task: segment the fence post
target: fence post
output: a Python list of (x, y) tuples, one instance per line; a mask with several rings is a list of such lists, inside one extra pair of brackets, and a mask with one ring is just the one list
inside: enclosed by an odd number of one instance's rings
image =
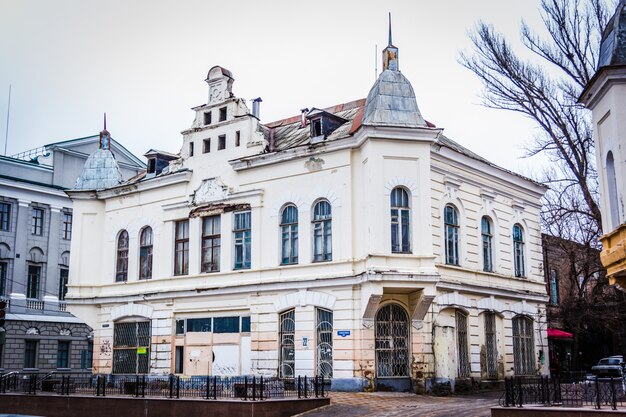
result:
[(106, 395), (106, 389), (107, 379), (106, 375), (102, 375), (102, 396), (105, 397)]
[(325, 386), (324, 381), (324, 377), (322, 374), (321, 379), (321, 396), (324, 397), (325, 397), (324, 388), (325, 390), (324, 384)]
[(100, 396), (100, 375), (97, 375), (96, 378), (96, 396)]
[(244, 398), (242, 399), (246, 400), (248, 399), (247, 397), (248, 387), (248, 383), (247, 376), (245, 376), (244, 379)]
[(304, 379), (304, 398), (308, 398), (307, 393), (308, 384), (307, 383), (307, 377), (305, 374)]
[(180, 376), (177, 376), (176, 379), (176, 398), (180, 398)]
[(207, 375), (206, 380), (206, 398), (207, 400), (210, 399), (210, 376)]
[(616, 392), (614, 383), (614, 379), (612, 376), (610, 381), (611, 383), (611, 406), (612, 410), (616, 410), (617, 408), (617, 403)]
[(214, 400), (218, 399), (217, 398), (217, 386), (216, 382), (217, 380), (217, 376), (214, 376), (213, 386)]
[(598, 378), (596, 375), (595, 380), (595, 391), (596, 397), (596, 409), (600, 409), (601, 408), (600, 403), (600, 394)]
[(174, 377), (171, 373), (169, 376), (169, 398), (171, 399), (173, 396), (173, 377)]
[(298, 380), (297, 387), (298, 398), (301, 398), (301, 376), (298, 376)]
[(144, 374), (142, 377), (142, 398), (145, 397), (146, 380), (146, 376)]
[(260, 385), (260, 399), (262, 402), (263, 398), (263, 394), (264, 384), (263, 376), (261, 376)]
[(256, 401), (256, 376), (253, 375), (252, 386), (252, 401)]
[(314, 390), (315, 398), (318, 398), (319, 390), (318, 384), (319, 376), (316, 375), (314, 381)]
[(518, 384), (517, 383), (518, 391), (518, 406), (521, 407), (523, 406), (523, 394), (521, 377), (519, 377), (517, 378)]

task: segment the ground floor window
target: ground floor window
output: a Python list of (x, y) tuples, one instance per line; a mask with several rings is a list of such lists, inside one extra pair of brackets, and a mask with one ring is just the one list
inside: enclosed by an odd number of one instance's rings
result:
[(488, 312), (484, 314), (485, 318), (485, 335), (486, 357), (486, 373), (488, 379), (498, 379), (498, 360), (497, 345), (496, 322), (496, 315), (492, 312)]
[(81, 369), (90, 369), (92, 368), (93, 356), (93, 342), (89, 341), (87, 345), (87, 349), (85, 349), (81, 350)]
[(113, 373), (118, 374), (143, 374), (149, 372), (150, 350), (150, 321), (141, 321), (143, 322), (123, 323), (115, 323), (114, 328), (113, 357)]
[(409, 377), (409, 322), (408, 315), (404, 309), (399, 304), (387, 304), (376, 313), (375, 328), (376, 377)]
[(182, 346), (176, 346), (175, 351), (175, 374), (183, 374), (184, 372), (184, 347)]
[(279, 376), (283, 378), (290, 378), (294, 377), (295, 357), (295, 310), (293, 309), (280, 314), (280, 331), (279, 340), (280, 344), (279, 371)]
[(333, 312), (325, 309), (317, 308), (316, 311), (317, 318), (316, 335), (316, 374), (325, 378), (332, 378), (333, 366)]
[(514, 370), (516, 375), (531, 375), (535, 374), (536, 369), (534, 349), (533, 322), (529, 317), (523, 316), (518, 316), (513, 319), (513, 337), (514, 359)]
[(57, 358), (57, 368), (69, 368), (69, 363), (70, 341), (58, 341)]
[(468, 346), (468, 338), (467, 315), (462, 312), (457, 310), (456, 313), (456, 329), (457, 343), (458, 365), (458, 376), (461, 378), (468, 378), (470, 375), (470, 362)]
[(24, 368), (37, 368), (37, 348), (38, 342), (31, 340), (25, 340), (24, 361)]

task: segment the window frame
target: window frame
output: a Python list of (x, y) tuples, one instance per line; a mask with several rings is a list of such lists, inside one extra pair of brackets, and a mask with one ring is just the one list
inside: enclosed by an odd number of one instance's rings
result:
[[(251, 269), (251, 240), (252, 214), (250, 210), (235, 212), (233, 214), (233, 270), (240, 270)], [(239, 227), (238, 216), (247, 216), (248, 218), (247, 227)], [(241, 253), (241, 260), (238, 260), (238, 249)]]
[(207, 126), (211, 124), (212, 122), (212, 111), (208, 110), (210, 111), (205, 111), (203, 114), (203, 121), (205, 126)]
[(31, 235), (39, 236), (43, 236), (44, 234), (45, 213), (45, 209), (40, 207), (31, 207), (31, 222), (32, 220), (31, 229)]
[(211, 145), (211, 138), (205, 138), (207, 139), (203, 139), (203, 154), (210, 153)]
[(297, 206), (292, 203), (288, 203), (282, 208), (280, 217), (281, 221), (279, 226), (281, 239), (281, 265), (291, 265), (298, 264), (299, 260), (298, 235), (299, 215)]
[(11, 218), (12, 204), (6, 201), (2, 201), (0, 204), (0, 231), (11, 232)]
[[(483, 272), (494, 272), (493, 241), (494, 237), (493, 228), (493, 222), (489, 216), (482, 216), (481, 221), (481, 240), (483, 264)], [(487, 228), (484, 228), (486, 224)]]
[(412, 235), (411, 230), (411, 214), (410, 195), (407, 189), (403, 187), (395, 187), (390, 194), (391, 250), (392, 253), (407, 254), (411, 253), (411, 240)]
[[(328, 262), (332, 261), (332, 206), (328, 200), (324, 199), (320, 199), (313, 205), (311, 225), (312, 229), (312, 262)], [(327, 213), (322, 211), (322, 205), (327, 205), (328, 207)]]
[(152, 227), (148, 226), (144, 226), (140, 231), (139, 236), (139, 273), (138, 275), (140, 280), (151, 279), (153, 274), (153, 255), (154, 235)]
[[(201, 272), (205, 273), (220, 272), (221, 244), (221, 215), (217, 214), (218, 215), (207, 216), (202, 218), (201, 252)], [(210, 230), (207, 232), (207, 225), (210, 219), (211, 223)], [(210, 258), (210, 262), (205, 262), (208, 258)]]
[(556, 269), (550, 269), (549, 276), (549, 300), (550, 304), (555, 305), (559, 305), (559, 288), (558, 284), (559, 282), (558, 277), (558, 273)]
[(63, 239), (67, 240), (71, 240), (72, 231), (73, 213), (70, 211), (63, 211)]
[(115, 278), (115, 282), (127, 282), (128, 278), (128, 263), (129, 241), (129, 236), (128, 232), (123, 228), (118, 234), (116, 242), (116, 261)]
[[(278, 360), (279, 368), (279, 378), (293, 378), (295, 375), (295, 336), (296, 332), (295, 309), (293, 308), (279, 314), (279, 341), (279, 356)], [(289, 327), (288, 322), (289, 321), (294, 324)], [(287, 368), (291, 372), (284, 372)]]
[(179, 220), (175, 222), (174, 239), (174, 275), (177, 276), (189, 275), (189, 219), (185, 219), (183, 220)]
[(70, 362), (71, 342), (67, 340), (57, 340), (57, 369), (70, 369)]
[[(460, 231), (459, 212), (456, 206), (452, 204), (446, 204), (444, 207), (444, 251), (445, 265), (460, 266)], [(453, 215), (451, 219), (448, 218), (448, 209), (450, 209)]]
[(223, 135), (218, 135), (218, 144), (217, 149), (218, 151), (226, 149), (226, 134), (221, 134)]
[(195, 142), (191, 141), (189, 143), (189, 157), (193, 157), (194, 155), (194, 143)]
[[(513, 227), (512, 231), (514, 267), (514, 276), (520, 278), (526, 278), (525, 251), (524, 228), (517, 222)], [(516, 230), (520, 232), (516, 234)]]
[(235, 147), (239, 147), (241, 144), (241, 133), (238, 129), (235, 133)]
[[(43, 269), (41, 264), (27, 264), (27, 277), (26, 298), (32, 300), (39, 300), (41, 295), (41, 289), (42, 275)], [(37, 271), (36, 275), (30, 271)]]
[(8, 294), (8, 276), (9, 262), (5, 260), (0, 260), (0, 296), (7, 296)]
[(59, 269), (59, 290), (58, 297), (59, 301), (64, 301), (66, 297), (68, 291), (69, 273), (69, 268), (64, 266)]
[(24, 342), (24, 369), (37, 369), (39, 340), (30, 340), (26, 339)]
[(222, 122), (227, 121), (228, 114), (227, 113), (227, 107), (225, 106), (220, 108), (219, 109), (219, 122)]

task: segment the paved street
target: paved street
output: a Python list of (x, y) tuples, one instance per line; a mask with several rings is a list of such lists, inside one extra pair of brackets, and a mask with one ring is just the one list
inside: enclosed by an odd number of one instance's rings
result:
[(501, 394), (500, 392), (487, 392), (471, 395), (443, 397), (424, 396), (402, 393), (380, 393), (331, 393), (331, 405), (317, 410), (301, 414), (302, 417), (358, 417), (362, 416), (395, 417), (446, 417), (450, 416), (459, 417), (490, 417), (490, 408), (496, 405)]

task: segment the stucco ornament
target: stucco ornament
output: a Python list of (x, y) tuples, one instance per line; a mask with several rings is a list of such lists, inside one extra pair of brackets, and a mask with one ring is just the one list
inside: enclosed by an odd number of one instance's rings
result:
[(71, 332), (70, 329), (64, 328), (59, 331), (59, 335), (64, 336), (71, 336)]
[(27, 335), (38, 335), (40, 334), (39, 329), (38, 329), (35, 327), (31, 327), (27, 329), (26, 332)]
[(227, 197), (230, 193), (229, 187), (223, 183), (219, 177), (203, 180), (199, 187), (196, 189), (191, 197), (191, 205), (197, 205), (210, 202), (221, 200)]

